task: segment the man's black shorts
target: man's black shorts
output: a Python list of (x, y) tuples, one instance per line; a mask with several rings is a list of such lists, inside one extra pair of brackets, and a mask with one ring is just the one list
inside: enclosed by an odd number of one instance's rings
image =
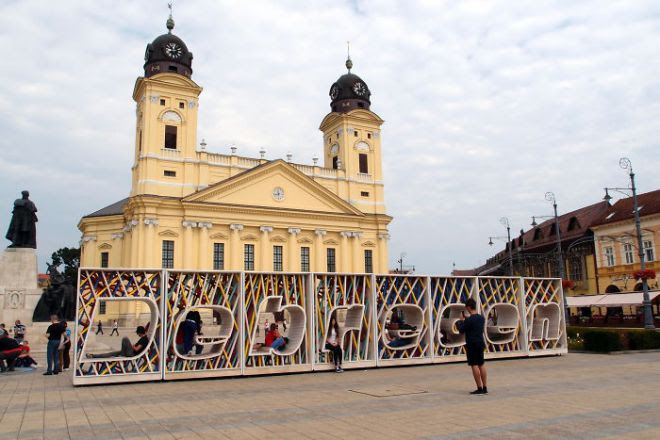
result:
[(477, 344), (466, 344), (465, 348), (466, 348), (467, 361), (468, 365), (473, 366), (480, 366), (484, 364), (484, 351), (485, 347), (481, 344), (475, 345)]

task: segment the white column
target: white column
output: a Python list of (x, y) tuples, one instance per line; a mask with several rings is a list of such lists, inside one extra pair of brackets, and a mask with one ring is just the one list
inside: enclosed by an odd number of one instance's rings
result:
[(243, 270), (244, 268), (241, 262), (241, 257), (243, 254), (243, 250), (240, 245), (240, 240), (239, 233), (245, 227), (241, 224), (230, 224), (230, 230), (232, 231), (230, 234), (230, 247), (229, 251), (230, 257), (228, 260), (231, 266), (226, 269), (233, 270)]
[(122, 267), (123, 262), (124, 232), (112, 233), (113, 246), (113, 250), (109, 264), (110, 267)]
[(138, 224), (138, 220), (134, 219), (129, 222), (131, 235), (131, 248), (129, 258), (129, 267), (136, 268), (139, 263), (138, 258), (138, 232), (136, 227)]
[[(184, 227), (183, 238), (183, 254), (182, 260), (178, 266), (179, 268), (184, 269), (195, 269), (195, 264), (193, 252), (193, 228), (197, 226), (197, 223), (189, 220), (182, 221), (182, 226)], [(177, 266), (175, 263), (175, 267)]]
[(208, 270), (212, 269), (212, 250), (209, 245), (209, 229), (214, 225), (210, 222), (198, 222), (199, 232), (199, 236), (198, 261), (197, 268), (200, 270)]
[(286, 262), (285, 260), (284, 269), (286, 271), (293, 272), (300, 271), (299, 253), (297, 255), (297, 249), (298, 249), (296, 237), (300, 234), (301, 230), (300, 228), (291, 227), (287, 229), (289, 233), (288, 248), (288, 257)]
[(387, 233), (379, 233), (378, 236), (378, 245), (377, 249), (378, 253), (378, 267), (374, 269), (375, 273), (388, 273), (389, 269), (388, 267), (389, 263), (388, 258), (388, 241), (391, 236)]
[(361, 232), (353, 232), (352, 237), (353, 237), (352, 248), (352, 265), (351, 272), (359, 273), (364, 272), (364, 258), (361, 252), (360, 241), (362, 234)]
[(143, 220), (146, 227), (144, 245), (145, 249), (144, 250), (144, 268), (156, 268), (160, 267), (160, 264), (156, 264), (154, 260), (154, 247), (157, 245), (154, 243), (155, 231), (156, 227), (159, 223), (158, 219), (154, 218), (147, 218)]
[(269, 235), (273, 230), (272, 226), (263, 225), (259, 227), (262, 234), (260, 245), (259, 266), (254, 268), (263, 271), (270, 271), (273, 269), (271, 260), (269, 256), (273, 255), (272, 254), (272, 250), (270, 248), (270, 242)]
[(326, 234), (326, 230), (320, 229), (315, 229), (315, 243), (310, 258), (314, 262), (311, 268), (312, 271), (321, 272), (326, 272), (327, 267), (324, 263), (325, 254), (324, 249), (323, 242), (323, 238)]

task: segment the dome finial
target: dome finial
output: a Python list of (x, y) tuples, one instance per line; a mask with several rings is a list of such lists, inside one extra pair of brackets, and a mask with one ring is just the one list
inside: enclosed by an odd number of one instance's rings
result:
[(170, 10), (169, 17), (166, 23), (166, 26), (168, 30), (168, 33), (171, 33), (173, 28), (175, 24), (172, 15), (172, 2), (169, 2), (168, 5), (168, 9)]
[(350, 57), (350, 41), (347, 41), (347, 59), (345, 64), (347, 69), (348, 69), (348, 73), (350, 73), (350, 71), (353, 66), (353, 64)]

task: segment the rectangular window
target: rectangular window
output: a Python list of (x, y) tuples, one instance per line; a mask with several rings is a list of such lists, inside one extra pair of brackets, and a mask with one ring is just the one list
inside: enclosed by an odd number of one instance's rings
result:
[(165, 142), (164, 147), (168, 149), (177, 149), (177, 127), (175, 126), (165, 125)]
[(168, 70), (170, 71), (177, 72), (178, 70), (176, 66), (170, 66), (172, 65), (168, 66)]
[(283, 271), (283, 246), (279, 246), (275, 245), (277, 246), (273, 246), (273, 265), (274, 271)]
[(372, 136), (371, 133), (368, 133), (367, 136), (368, 139), (371, 139)]
[(644, 242), (643, 240), (643, 245), (644, 251), (645, 261), (654, 261), (654, 253), (653, 244), (651, 240), (645, 240)]
[(141, 153), (142, 147), (142, 132), (140, 129), (139, 134), (139, 144), (138, 153)]
[(570, 274), (569, 276), (571, 280), (578, 281), (583, 280), (584, 278), (583, 261), (581, 257), (572, 257), (570, 260)]
[(365, 273), (373, 273), (373, 259), (372, 250), (365, 250), (364, 253)]
[(171, 177), (176, 177), (176, 171), (170, 170), (164, 170), (164, 176)]
[(166, 269), (174, 267), (174, 241), (168, 240), (163, 240), (162, 245), (162, 267)]
[(332, 158), (332, 168), (334, 169), (338, 169), (338, 157), (336, 156)]
[(99, 314), (104, 315), (106, 314), (107, 306), (107, 301), (102, 301), (98, 304), (100, 305), (99, 310)]
[(244, 270), (254, 270), (254, 263), (255, 259), (254, 246), (253, 244), (245, 244), (244, 247)]
[(612, 247), (605, 247), (604, 251), (606, 260), (606, 266), (614, 266), (615, 262), (614, 253), (614, 251)]
[(224, 270), (224, 243), (214, 243), (213, 250), (213, 270)]
[(179, 107), (180, 109), (184, 109), (185, 107), (185, 103), (183, 102), (179, 102)]
[(309, 272), (310, 270), (310, 248), (308, 247), (301, 247), (301, 271), (304, 272)]
[(161, 106), (165, 106), (166, 102), (165, 99), (160, 99), (160, 104)]
[(359, 154), (359, 172), (364, 174), (368, 174), (368, 158), (367, 154)]
[(369, 192), (365, 191), (361, 191), (361, 196), (364, 197), (369, 197)]
[(358, 137), (358, 131), (354, 131), (354, 137)]
[(327, 248), (327, 272), (336, 272), (335, 252), (335, 248)]
[(626, 264), (633, 264), (634, 260), (633, 247), (631, 243), (624, 243), (623, 246), (624, 253), (625, 259)]
[(109, 267), (109, 253), (107, 252), (101, 252), (100, 257), (101, 268), (105, 268)]

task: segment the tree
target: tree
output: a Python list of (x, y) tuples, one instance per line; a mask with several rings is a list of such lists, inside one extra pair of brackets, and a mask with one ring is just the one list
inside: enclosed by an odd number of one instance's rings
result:
[[(73, 248), (63, 247), (54, 252), (51, 257), (51, 262), (47, 263), (50, 271), (50, 268), (55, 268), (64, 276), (65, 284), (76, 287), (77, 285), (78, 270), (80, 263), (80, 248)], [(63, 265), (63, 270), (61, 269)]]

